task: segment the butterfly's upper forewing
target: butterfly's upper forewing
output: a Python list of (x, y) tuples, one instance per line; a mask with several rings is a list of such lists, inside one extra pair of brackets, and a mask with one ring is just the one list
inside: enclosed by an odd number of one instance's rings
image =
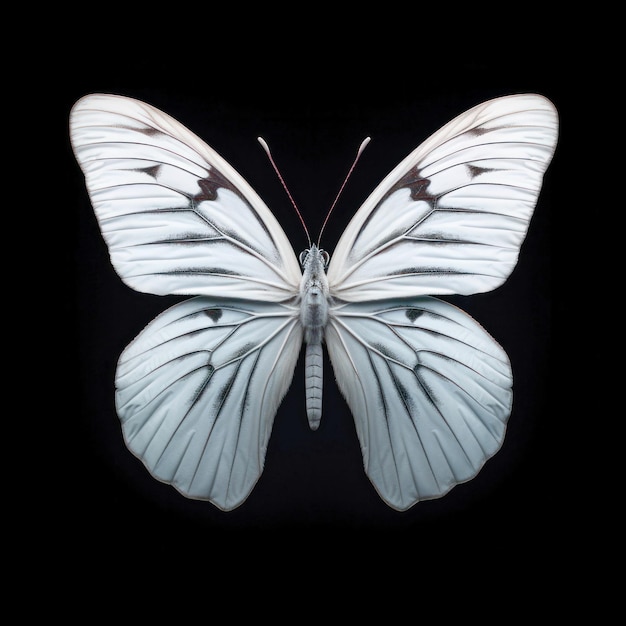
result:
[(224, 159), (176, 120), (146, 103), (120, 96), (94, 94), (81, 98), (71, 110), (70, 125), (72, 146), (85, 175), (91, 200), (114, 267), (124, 282), (136, 290), (155, 294), (214, 295), (268, 301), (282, 301), (297, 293), (301, 272), (291, 246), (276, 219), (251, 187)]
[(365, 301), (409, 296), (447, 294), (472, 294), (491, 290), (503, 283), (513, 269), (541, 188), (542, 178), (554, 151), (558, 125), (556, 111), (549, 101), (537, 94), (498, 98), (477, 106), (451, 121), (405, 158), (378, 186), (351, 220), (332, 256), (328, 272), (329, 283), (333, 295), (347, 301)]

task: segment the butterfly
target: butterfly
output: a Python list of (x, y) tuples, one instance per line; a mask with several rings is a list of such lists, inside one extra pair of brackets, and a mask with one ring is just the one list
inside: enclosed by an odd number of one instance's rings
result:
[(305, 346), (306, 414), (312, 430), (321, 423), (323, 343), (327, 348), (337, 383), (352, 412), (367, 475), (381, 498), (394, 509), (405, 510), (421, 500), (441, 497), (457, 484), (470, 480), (501, 446), (512, 405), (512, 370), (506, 353), (469, 314), (434, 296), (487, 292), (503, 284), (514, 268), (558, 137), (558, 117), (552, 102), (536, 94), (504, 96), (482, 103), (453, 119), (408, 155), (380, 183), (353, 216), (331, 256), (315, 243), (297, 257), (281, 226), (261, 198), (225, 159), (175, 119), (144, 102), (116, 95), (92, 94), (79, 99), (70, 113), (70, 137), (113, 267), (126, 285), (142, 293), (192, 295), (159, 315), (123, 351), (116, 370), (116, 406), (126, 444), (155, 478), (170, 484), (189, 498), (208, 500), (224, 511), (243, 504), (261, 475), (275, 414), (293, 378), (301, 347)]

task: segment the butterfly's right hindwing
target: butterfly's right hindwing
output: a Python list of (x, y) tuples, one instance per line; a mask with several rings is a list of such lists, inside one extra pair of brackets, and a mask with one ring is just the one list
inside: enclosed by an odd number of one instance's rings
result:
[(393, 508), (404, 510), (421, 500), (442, 496), (455, 485), (473, 478), (487, 459), (498, 450), (503, 440), (512, 402), (512, 376), (507, 356), (500, 346), (468, 315), (448, 303), (428, 297), (372, 303), (354, 303), (334, 308), (326, 336), (326, 342), (338, 384), (352, 412), (363, 455), (365, 470), (381, 497)]
[(154, 477), (171, 484), (188, 497), (209, 500), (221, 509), (230, 510), (243, 502), (260, 476), (275, 413), (291, 382), (302, 341), (302, 329), (294, 309), (278, 304), (244, 303), (234, 304), (198, 296), (176, 305), (154, 319), (126, 349), (119, 360), (116, 381), (116, 403), (127, 446), (142, 460)]
[(280, 225), (256, 193), (236, 171), (212, 149), (177, 121), (150, 105), (126, 97), (94, 94), (83, 98), (73, 107), (70, 118), (71, 141), (77, 159), (85, 175), (88, 191), (114, 267), (125, 283), (136, 290), (156, 294), (205, 295), (279, 302), (296, 294), (301, 274), (295, 255)]

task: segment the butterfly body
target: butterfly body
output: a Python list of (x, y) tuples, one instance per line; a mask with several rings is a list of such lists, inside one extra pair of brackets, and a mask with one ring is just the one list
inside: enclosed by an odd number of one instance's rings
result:
[(72, 109), (69, 131), (114, 269), (129, 287), (146, 293), (196, 296), (173, 306), (151, 322), (121, 354), (116, 373), (116, 407), (127, 446), (156, 478), (172, 485), (187, 497), (208, 500), (225, 511), (243, 504), (261, 474), (275, 414), (293, 378), (301, 347), (305, 345), (306, 413), (313, 431), (320, 425), (322, 405), (322, 342), (326, 346), (338, 386), (352, 412), (366, 472), (377, 492), (389, 506), (402, 511), (425, 499), (440, 497), (456, 485), (471, 479), (501, 446), (512, 405), (512, 370), (506, 353), (474, 319), (433, 295), (481, 293), (500, 286), (514, 269), (556, 143), (558, 124), (555, 107), (542, 96), (527, 94), (502, 97), (478, 105), (449, 122), (407, 156), (380, 182), (353, 216), (331, 256), (313, 244), (298, 260), (284, 231), (265, 203), (229, 163), (179, 122), (146, 103), (119, 96), (96, 94), (82, 98)]
[(300, 320), (304, 331), (305, 351), (305, 376), (307, 416), (311, 430), (318, 430), (321, 416), (323, 369), (322, 342), (326, 326), (328, 322), (331, 303), (329, 286), (325, 270), (329, 258), (326, 252), (314, 245), (309, 249), (304, 251), (300, 256), (303, 268), (303, 273), (300, 289)]

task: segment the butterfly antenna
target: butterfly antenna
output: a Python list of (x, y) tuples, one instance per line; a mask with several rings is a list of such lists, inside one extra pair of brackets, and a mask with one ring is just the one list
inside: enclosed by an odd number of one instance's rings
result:
[(321, 238), (326, 225), (331, 214), (341, 194), (359, 159), (363, 151), (369, 142), (371, 137), (366, 137), (360, 145), (355, 158), (339, 190), (327, 214), (319, 233), (318, 242), (318, 247), (320, 246)]
[(307, 228), (303, 218), (282, 176), (272, 157), (269, 147), (265, 140), (261, 136), (256, 138), (266, 152), (271, 164), (279, 179), (295, 210), (300, 220), (306, 234), (309, 248), (311, 247), (311, 239)]

